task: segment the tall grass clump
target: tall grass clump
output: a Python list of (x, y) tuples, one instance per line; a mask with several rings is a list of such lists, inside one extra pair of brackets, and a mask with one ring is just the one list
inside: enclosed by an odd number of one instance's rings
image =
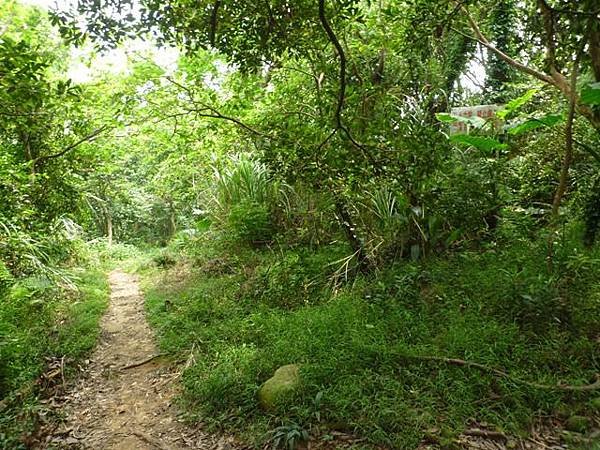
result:
[(259, 245), (269, 242), (275, 234), (275, 229), (271, 212), (277, 201), (279, 189), (279, 185), (270, 175), (265, 165), (243, 153), (230, 158), (223, 167), (214, 168), (214, 186), (209, 197), (210, 213), (216, 225), (230, 233), (238, 240), (254, 245)]

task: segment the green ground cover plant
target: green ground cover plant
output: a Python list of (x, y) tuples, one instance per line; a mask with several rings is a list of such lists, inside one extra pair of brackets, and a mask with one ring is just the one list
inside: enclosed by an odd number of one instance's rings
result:
[[(373, 276), (361, 276), (337, 289), (332, 281), (331, 257), (339, 248), (326, 246), (305, 255), (301, 250), (271, 250), (221, 253), (217, 267), (205, 240), (193, 261), (164, 271), (148, 268), (146, 286), (148, 317), (158, 333), (162, 350), (188, 362), (183, 375), (183, 401), (197, 419), (214, 426), (234, 430), (261, 442), (268, 430), (290, 421), (327, 440), (327, 430), (339, 430), (366, 437), (371, 444), (413, 449), (426, 438), (443, 445), (463, 430), (470, 419), (490, 423), (499, 430), (517, 434), (524, 432), (537, 415), (550, 414), (598, 416), (590, 400), (599, 394), (534, 388), (527, 382), (555, 386), (561, 383), (577, 385), (592, 383), (598, 370), (597, 347), (600, 287), (594, 277), (600, 263), (598, 252), (582, 250), (575, 230), (561, 244), (560, 277), (550, 276), (539, 262), (546, 250), (544, 238), (509, 248), (485, 248), (421, 262), (399, 263)], [(294, 395), (268, 414), (260, 409), (256, 392), (279, 366), (300, 363), (302, 383)], [(429, 360), (430, 356), (472, 361), (511, 374), (508, 379), (473, 367), (459, 367), (437, 360)]]
[(0, 444), (5, 448), (27, 448), (26, 436), (35, 430), (40, 414), (44, 414), (44, 407), (38, 400), (45, 395), (43, 383), (39, 379), (53, 362), (62, 361), (66, 379), (77, 372), (76, 366), (95, 346), (100, 332), (99, 321), (108, 304), (108, 288), (104, 267), (88, 267), (67, 271), (75, 288), (63, 289), (42, 280), (30, 278), (18, 281), (4, 294), (2, 310), (0, 314), (0, 357), (2, 396), (0, 415)]

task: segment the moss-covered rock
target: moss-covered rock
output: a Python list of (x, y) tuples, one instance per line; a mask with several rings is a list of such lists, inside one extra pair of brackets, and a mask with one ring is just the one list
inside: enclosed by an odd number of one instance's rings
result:
[(295, 364), (291, 364), (280, 367), (276, 370), (273, 376), (263, 384), (258, 393), (259, 402), (262, 408), (266, 410), (272, 410), (280, 399), (284, 397), (295, 389), (299, 385), (300, 379), (299, 365)]

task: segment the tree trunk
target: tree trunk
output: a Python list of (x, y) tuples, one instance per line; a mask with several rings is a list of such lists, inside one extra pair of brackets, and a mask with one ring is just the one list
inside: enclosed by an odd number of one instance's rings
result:
[(335, 198), (335, 204), (338, 220), (344, 231), (349, 244), (357, 258), (359, 270), (363, 272), (369, 272), (371, 268), (371, 265), (368, 258), (363, 244), (356, 233), (356, 227), (346, 206), (342, 200), (336, 195)]
[[(569, 172), (573, 158), (573, 126), (577, 103), (577, 95), (572, 95), (569, 100), (569, 107), (565, 133), (565, 151), (561, 167), (558, 186), (554, 196), (551, 214), (551, 223), (548, 244), (547, 263), (549, 272), (553, 270), (553, 260), (554, 238), (559, 217), (559, 210), (562, 200), (567, 188), (568, 178)], [(579, 67), (580, 54), (578, 54), (574, 62), (570, 83), (571, 92), (575, 92), (578, 75)]]
[(600, 81), (600, 27), (590, 33), (589, 48), (589, 55), (591, 59), (591, 63), (594, 73), (596, 81)]
[[(567, 187), (568, 177), (569, 170), (573, 159), (573, 126), (576, 108), (577, 97), (574, 94), (570, 99), (565, 134), (565, 152), (562, 163), (558, 187), (554, 196), (552, 208), (552, 219), (553, 221), (557, 219), (561, 202)], [(574, 64), (573, 71), (571, 77), (571, 87), (574, 92), (578, 76), (579, 56)]]
[(112, 217), (108, 210), (106, 210), (106, 218), (107, 236), (107, 240), (108, 246), (112, 246), (113, 240), (113, 228)]
[(173, 211), (175, 210), (171, 209), (170, 214), (170, 237), (171, 237), (175, 234), (177, 229), (175, 212)]

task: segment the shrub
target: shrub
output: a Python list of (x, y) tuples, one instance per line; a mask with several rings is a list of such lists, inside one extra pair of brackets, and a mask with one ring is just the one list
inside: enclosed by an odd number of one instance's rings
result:
[(274, 234), (274, 229), (271, 219), (271, 209), (276, 204), (278, 192), (278, 185), (270, 177), (264, 165), (242, 154), (232, 158), (227, 167), (215, 170), (215, 187), (209, 200), (211, 215), (217, 225), (227, 232), (231, 232), (234, 239), (253, 244), (260, 244), (270, 241)]
[(12, 275), (6, 266), (3, 261), (0, 260), (0, 295), (2, 295), (8, 288), (13, 280), (13, 276)]
[(293, 186), (285, 185), (279, 190), (277, 207), (272, 216), (280, 233), (280, 240), (292, 245), (306, 245), (313, 247), (329, 242), (339, 233), (339, 224), (335, 219), (335, 207), (333, 199), (329, 192), (318, 192), (303, 184), (297, 183)]
[(169, 250), (163, 249), (157, 254), (152, 258), (153, 262), (158, 266), (164, 268), (170, 267), (176, 264), (176, 258)]
[(274, 233), (274, 228), (271, 222), (268, 206), (252, 200), (242, 200), (241, 202), (231, 207), (227, 221), (228, 228), (234, 235), (238, 239), (256, 245), (260, 245), (268, 242), (272, 240)]
[(301, 252), (287, 252), (282, 256), (274, 255), (275, 260), (268, 260), (263, 264), (257, 267), (254, 274), (245, 286), (244, 294), (253, 302), (261, 302), (276, 308), (294, 309), (319, 301), (323, 296), (329, 283), (329, 277), (336, 267), (331, 264), (332, 260), (347, 250), (343, 248), (329, 246), (317, 253)]

